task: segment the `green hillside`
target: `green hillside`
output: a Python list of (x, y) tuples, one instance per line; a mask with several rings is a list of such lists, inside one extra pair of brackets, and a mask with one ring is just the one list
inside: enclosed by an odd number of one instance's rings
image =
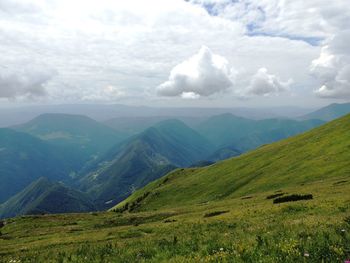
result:
[(179, 169), (152, 183), (134, 194), (116, 207), (120, 208), (127, 203), (132, 203), (142, 196), (148, 193), (146, 198), (137, 204), (139, 210), (146, 210), (164, 208), (169, 208), (181, 205), (196, 204), (254, 194), (303, 184), (328, 178), (350, 175), (350, 115), (347, 116), (295, 137), (265, 146), (232, 159), (226, 160), (211, 166), (197, 169)]
[(0, 218), (7, 218), (20, 215), (33, 214), (61, 213), (80, 212), (92, 211), (96, 208), (86, 195), (78, 191), (69, 188), (60, 183), (52, 183), (46, 178), (42, 177), (32, 183), (23, 190), (11, 198), (0, 206)]
[(337, 103), (334, 103), (327, 106), (317, 110), (301, 117), (299, 118), (304, 120), (313, 119), (317, 119), (325, 121), (330, 121), (343, 116), (350, 113), (350, 103), (345, 103), (341, 104)]
[(0, 129), (0, 178), (1, 182), (0, 187), (0, 204), (23, 189), (28, 185), (40, 177), (44, 176), (49, 178), (52, 180), (65, 180), (69, 179), (69, 175), (73, 170), (75, 166), (74, 160), (72, 160), (65, 155), (57, 147), (50, 145), (45, 142), (30, 135), (9, 129)]
[(196, 127), (197, 131), (209, 140), (220, 149), (233, 148), (240, 152), (243, 152), (254, 149), (258, 146), (280, 140), (308, 130), (323, 124), (325, 122), (318, 120), (313, 120), (299, 121), (284, 119), (276, 119), (254, 120), (238, 117), (231, 114), (224, 114), (220, 115), (214, 116), (203, 122)]
[(311, 131), (283, 141), (267, 145), (238, 157), (206, 167), (198, 168), (179, 169), (139, 190), (110, 212), (17, 217), (0, 222), (0, 258), (5, 262), (140, 262), (231, 262), (246, 263), (265, 262), (269, 263), (282, 262), (290, 263), (301, 262), (343, 262), (350, 257), (350, 182), (349, 173), (350, 115)]
[(22, 132), (25, 132), (49, 143), (62, 148), (75, 161), (79, 167), (83, 166), (87, 161), (91, 160), (103, 155), (106, 151), (127, 137), (124, 134), (116, 131), (92, 119), (82, 115), (58, 114), (43, 114), (24, 124), (14, 127), (16, 129)]
[(111, 151), (105, 159), (101, 159), (92, 171), (85, 176), (77, 183), (81, 190), (85, 191), (92, 195), (100, 208), (108, 208), (130, 195), (133, 191), (158, 178), (164, 175), (176, 167), (183, 167), (188, 166), (203, 159), (207, 153), (211, 151), (212, 147), (204, 138), (181, 122), (176, 120), (167, 120), (159, 123), (127, 141), (124, 145), (118, 147), (115, 152)]

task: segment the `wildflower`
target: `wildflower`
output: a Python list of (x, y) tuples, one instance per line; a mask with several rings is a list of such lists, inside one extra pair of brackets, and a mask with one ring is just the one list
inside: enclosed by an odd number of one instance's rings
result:
[(304, 257), (309, 257), (310, 256), (309, 253), (305, 252), (304, 255)]
[(350, 263), (350, 259), (348, 259), (343, 262), (345, 263)]
[(346, 230), (344, 229), (340, 229), (342, 230), (340, 231), (344, 233)]
[(223, 251), (224, 249), (225, 248), (220, 248), (220, 251)]

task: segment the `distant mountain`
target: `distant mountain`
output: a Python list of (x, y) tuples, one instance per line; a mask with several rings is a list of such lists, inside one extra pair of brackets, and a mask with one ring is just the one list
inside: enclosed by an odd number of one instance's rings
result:
[(222, 151), (233, 149), (238, 153), (253, 149), (263, 144), (270, 143), (305, 131), (318, 126), (325, 122), (318, 120), (299, 121), (286, 119), (275, 119), (253, 120), (235, 116), (228, 113), (223, 115), (213, 116), (196, 127), (197, 131), (209, 140)]
[(163, 121), (169, 119), (169, 117), (165, 116), (153, 116), (151, 117), (121, 117), (110, 119), (104, 122), (105, 125), (110, 127), (118, 131), (122, 132), (126, 134), (133, 135), (137, 134), (152, 126), (161, 121)]
[(156, 179), (165, 174), (176, 167), (183, 167), (188, 166), (205, 158), (208, 153), (212, 151), (212, 146), (209, 142), (196, 132), (178, 120), (168, 120), (159, 123), (140, 134), (127, 141), (122, 147), (112, 154), (107, 155), (105, 159), (99, 162), (99, 166), (81, 179), (78, 185), (81, 185), (81, 190), (86, 191), (94, 197), (100, 208), (110, 207), (132, 193), (134, 189), (139, 188), (151, 181)]
[(343, 116), (349, 113), (350, 113), (350, 103), (344, 103), (342, 104), (334, 103), (308, 114), (302, 116), (298, 119), (306, 120), (311, 119), (317, 119), (325, 121), (330, 121)]
[[(105, 125), (110, 127), (121, 133), (129, 135), (135, 135), (144, 131), (145, 130), (162, 121), (173, 119), (175, 117), (163, 116), (151, 116), (149, 117), (121, 117), (110, 119), (104, 122)], [(185, 117), (177, 116), (175, 118), (183, 122), (190, 127), (197, 125), (205, 119), (204, 117)]]
[[(264, 146), (238, 157), (220, 162), (207, 167), (199, 168), (178, 169), (144, 187), (116, 206), (123, 211), (131, 208), (135, 211), (152, 211), (160, 209), (170, 209), (181, 206), (195, 207), (217, 201), (222, 201), (216, 206), (226, 210), (225, 203), (221, 200), (244, 197), (253, 198), (255, 194), (274, 191), (279, 191), (280, 195), (285, 194), (280, 190), (289, 187), (301, 188), (304, 184), (307, 188), (326, 179), (339, 178), (338, 183), (346, 183), (349, 178), (350, 170), (349, 162), (350, 158), (350, 115), (346, 116), (294, 137)], [(322, 186), (327, 188), (334, 187), (337, 183), (332, 184)]]
[(0, 204), (40, 177), (44, 176), (56, 181), (61, 180), (67, 180), (69, 174), (73, 171), (74, 161), (67, 158), (58, 148), (30, 135), (9, 129), (3, 128), (0, 132)]
[(98, 121), (104, 121), (116, 118), (123, 118), (164, 116), (168, 118), (189, 117), (207, 117), (226, 113), (230, 113), (248, 118), (259, 119), (281, 117), (288, 117), (292, 118), (303, 115), (312, 111), (309, 109), (305, 109), (297, 107), (282, 107), (260, 108), (209, 108), (187, 107), (159, 107), (137, 106), (132, 106), (117, 104), (63, 104), (61, 105), (42, 105), (30, 106), (7, 108), (1, 107), (0, 114), (0, 127), (6, 127), (19, 124), (30, 121), (32, 119), (42, 114), (50, 113), (82, 115), (87, 116)]
[(52, 183), (46, 178), (42, 177), (28, 186), (23, 190), (11, 198), (6, 202), (0, 206), (0, 218), (6, 218), (21, 215), (36, 214), (59, 213), (81, 212), (94, 211), (95, 207), (88, 197), (84, 194), (78, 191), (69, 188), (60, 183)]
[(110, 148), (127, 137), (125, 135), (110, 128), (100, 123), (85, 116), (80, 115), (58, 114), (43, 114), (24, 124), (14, 127), (16, 130), (24, 132), (37, 137), (53, 145), (60, 147), (67, 152), (76, 163), (78, 167), (83, 166), (86, 162), (97, 158), (105, 153)]

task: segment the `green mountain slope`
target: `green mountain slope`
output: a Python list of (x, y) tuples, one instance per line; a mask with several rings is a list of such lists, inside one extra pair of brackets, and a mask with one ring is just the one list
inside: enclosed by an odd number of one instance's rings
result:
[(94, 120), (82, 115), (56, 114), (43, 114), (24, 124), (14, 127), (17, 130), (28, 133), (56, 146), (60, 147), (75, 160), (75, 162), (81, 166), (86, 162), (102, 155), (110, 148), (127, 137), (125, 135), (110, 128)]
[(133, 189), (137, 189), (154, 180), (162, 176), (177, 166), (180, 167), (188, 166), (203, 159), (207, 153), (211, 151), (212, 147), (204, 138), (181, 122), (176, 120), (168, 120), (159, 123), (137, 136), (131, 139), (112, 154), (100, 162), (98, 168), (82, 178), (79, 183), (81, 190), (86, 191), (94, 196), (96, 201), (101, 208), (110, 207), (123, 199), (132, 193)]
[(121, 208), (127, 203), (137, 205), (138, 209), (145, 210), (176, 207), (180, 205), (197, 204), (254, 194), (288, 187), (301, 185), (318, 180), (342, 176), (347, 178), (350, 174), (350, 115), (346, 116), (305, 133), (279, 142), (264, 146), (235, 158), (224, 161), (208, 167), (193, 169), (179, 169), (139, 190), (116, 207)]
[[(241, 263), (252, 262), (343, 262), (350, 258), (350, 216), (349, 193), (350, 189), (349, 166), (349, 135), (350, 115), (301, 135), (279, 142), (264, 146), (244, 155), (203, 168), (193, 169), (179, 169), (135, 192), (129, 199), (117, 206), (116, 211), (88, 213), (17, 217), (0, 221), (0, 258), (5, 262), (48, 262), (107, 262), (236, 262)], [(276, 203), (277, 198), (296, 196), (305, 198), (294, 202)]]
[(334, 103), (325, 107), (313, 112), (300, 117), (300, 119), (306, 120), (311, 119), (317, 119), (325, 121), (330, 121), (343, 116), (349, 113), (350, 113), (350, 103), (344, 103), (342, 104)]
[(69, 188), (60, 183), (52, 183), (47, 179), (43, 177), (32, 183), (23, 190), (11, 198), (0, 206), (0, 218), (7, 218), (20, 215), (35, 214), (60, 213), (81, 212), (92, 211), (96, 208), (86, 195), (78, 191)]
[(0, 129), (0, 203), (4, 202), (8, 197), (12, 196), (38, 178), (44, 176), (49, 178), (52, 180), (66, 180), (75, 166), (74, 161), (68, 158), (57, 148), (45, 142), (30, 135), (9, 129)]
[(298, 121), (285, 119), (276, 119), (254, 120), (238, 117), (231, 114), (221, 114), (223, 115), (214, 116), (203, 122), (195, 128), (201, 134), (208, 139), (220, 149), (228, 148), (231, 149), (233, 148), (239, 152), (244, 152), (248, 150), (254, 149), (258, 146), (280, 140), (297, 134), (318, 126), (324, 123), (323, 121), (317, 120)]

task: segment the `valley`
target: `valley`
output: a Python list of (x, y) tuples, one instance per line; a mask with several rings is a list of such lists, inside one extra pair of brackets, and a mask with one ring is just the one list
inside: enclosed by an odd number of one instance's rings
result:
[[(129, 262), (139, 261), (144, 262), (196, 262), (200, 260), (206, 262), (255, 262), (262, 258), (267, 262), (275, 262), (283, 259), (284, 262), (319, 261), (337, 262), (349, 255), (350, 247), (349, 195), (350, 185), (349, 175), (350, 143), (350, 114), (304, 133), (270, 144), (265, 145), (236, 157), (201, 167), (177, 168), (164, 176), (129, 194), (132, 194), (107, 212), (93, 211), (89, 213), (49, 214), (27, 210), (37, 215), (20, 216), (2, 220), (0, 243), (0, 255), (5, 260), (20, 260), (20, 262), (108, 262), (112, 261)], [(170, 121), (172, 130), (184, 131), (185, 125), (178, 121)], [(167, 120), (155, 126), (161, 130), (170, 127)], [(25, 193), (21, 193), (16, 197), (24, 202)], [(44, 180), (40, 179), (40, 183), (58, 187)], [(16, 202), (12, 197), (4, 207)], [(163, 156), (175, 156), (162, 150)], [(72, 199), (65, 199), (74, 207)], [(75, 195), (75, 201), (78, 194), (71, 192), (69, 196)], [(38, 209), (43, 207), (43, 203), (38, 203)], [(33, 184), (30, 191), (36, 191)], [(39, 192), (39, 200), (46, 200), (41, 197)], [(63, 213), (56, 210), (51, 213)], [(204, 146), (202, 140), (199, 145)]]

